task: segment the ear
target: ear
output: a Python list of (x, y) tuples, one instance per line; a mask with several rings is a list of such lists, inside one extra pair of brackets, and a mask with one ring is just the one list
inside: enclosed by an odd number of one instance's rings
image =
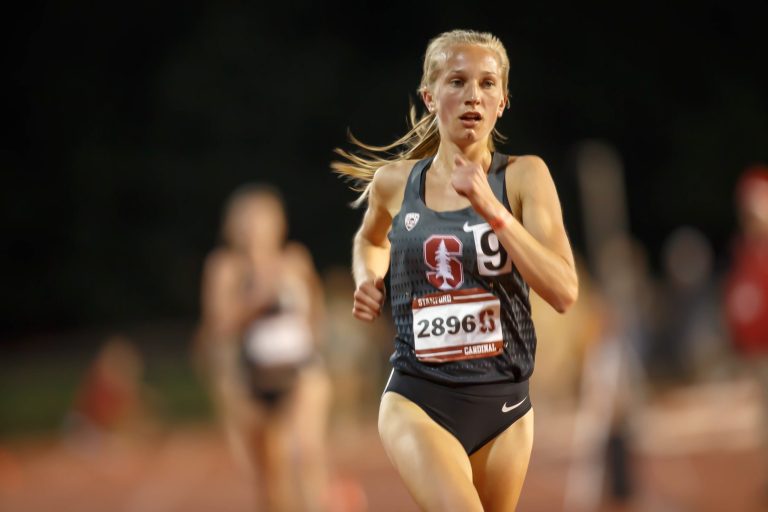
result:
[(427, 109), (431, 113), (435, 113), (436, 106), (435, 108), (434, 98), (432, 94), (429, 90), (425, 88), (421, 93), (423, 101)]
[(505, 109), (509, 107), (509, 99), (507, 95), (504, 95), (504, 96), (500, 105), (498, 108), (497, 113), (497, 118), (501, 118)]

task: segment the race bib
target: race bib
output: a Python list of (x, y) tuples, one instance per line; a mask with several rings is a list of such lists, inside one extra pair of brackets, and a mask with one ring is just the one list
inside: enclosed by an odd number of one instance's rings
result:
[(495, 356), (503, 352), (503, 333), (500, 318), (500, 303), (497, 297), (481, 288), (468, 289), (427, 295), (413, 299), (412, 304), (415, 352), (418, 359), (425, 362), (443, 362)]

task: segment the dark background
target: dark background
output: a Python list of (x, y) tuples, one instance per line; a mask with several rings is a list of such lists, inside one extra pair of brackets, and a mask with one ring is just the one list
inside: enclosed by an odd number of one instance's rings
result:
[(574, 249), (583, 252), (583, 237), (572, 155), (573, 145), (587, 138), (603, 139), (616, 147), (624, 159), (632, 232), (646, 245), (654, 269), (665, 237), (683, 223), (701, 229), (714, 245), (719, 269), (728, 261), (728, 242), (735, 228), (732, 190), (739, 173), (749, 164), (768, 160), (768, 40), (765, 33), (768, 10), (765, 2), (601, 3), (585, 5), (526, 2), (353, 3), (283, 2), (267, 5), (243, 2), (167, 2), (147, 4), (32, 3), (2, 21), (5, 134), (0, 141), (0, 283), (0, 339), (7, 347), (33, 336), (173, 320), (192, 323), (196, 319), (200, 269), (205, 254), (215, 243), (221, 205), (231, 189), (246, 181), (267, 181), (283, 189), (290, 215), (291, 236), (308, 244), (321, 271), (333, 265), (348, 265), (351, 239), (362, 213), (346, 206), (356, 195), (328, 170), (334, 146), (345, 145), (347, 127), (366, 143), (388, 143), (404, 131), (407, 106), (419, 81), (422, 55), (429, 39), (444, 30), (466, 28), (492, 31), (504, 41), (511, 58), (511, 107), (499, 125), (510, 141), (501, 149), (512, 154), (536, 153), (546, 160), (557, 183)]

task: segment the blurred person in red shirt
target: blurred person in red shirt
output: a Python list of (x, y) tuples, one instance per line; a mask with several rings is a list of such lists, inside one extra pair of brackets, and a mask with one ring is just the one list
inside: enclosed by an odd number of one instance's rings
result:
[(141, 432), (148, 424), (148, 411), (144, 400), (143, 377), (144, 362), (141, 355), (130, 339), (120, 335), (108, 337), (89, 365), (77, 390), (72, 407), (67, 416), (64, 425), (64, 432), (68, 439), (70, 446), (95, 454), (112, 445), (112, 441)]
[[(762, 437), (766, 458), (768, 458), (768, 166), (758, 165), (747, 169), (740, 177), (736, 187), (736, 202), (740, 231), (734, 243), (732, 260), (725, 284), (725, 316), (732, 342), (737, 351), (744, 357), (748, 368), (759, 384), (762, 394), (763, 426)], [(766, 491), (768, 491), (768, 478), (766, 478)]]
[(768, 355), (768, 166), (755, 166), (744, 172), (737, 185), (736, 195), (739, 221), (741, 230), (734, 247), (733, 260), (726, 283), (726, 317), (733, 341), (737, 349), (746, 355)]
[(118, 335), (107, 340), (88, 370), (83, 383), (76, 398), (75, 409), (92, 427), (104, 431), (114, 431), (137, 417), (141, 408), (140, 391), (140, 383), (143, 372), (143, 365), (141, 357), (135, 347), (126, 339)]

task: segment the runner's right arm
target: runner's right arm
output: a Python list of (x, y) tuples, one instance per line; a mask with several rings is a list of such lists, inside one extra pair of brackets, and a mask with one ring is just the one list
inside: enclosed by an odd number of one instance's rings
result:
[(364, 321), (371, 321), (379, 316), (384, 299), (384, 284), (383, 279), (389, 267), (390, 255), (390, 244), (387, 236), (391, 226), (392, 219), (399, 209), (402, 202), (405, 184), (412, 161), (403, 161), (387, 165), (377, 170), (372, 183), (368, 200), (368, 206), (359, 229), (353, 240), (352, 271), (356, 286), (354, 297), (353, 316)]

